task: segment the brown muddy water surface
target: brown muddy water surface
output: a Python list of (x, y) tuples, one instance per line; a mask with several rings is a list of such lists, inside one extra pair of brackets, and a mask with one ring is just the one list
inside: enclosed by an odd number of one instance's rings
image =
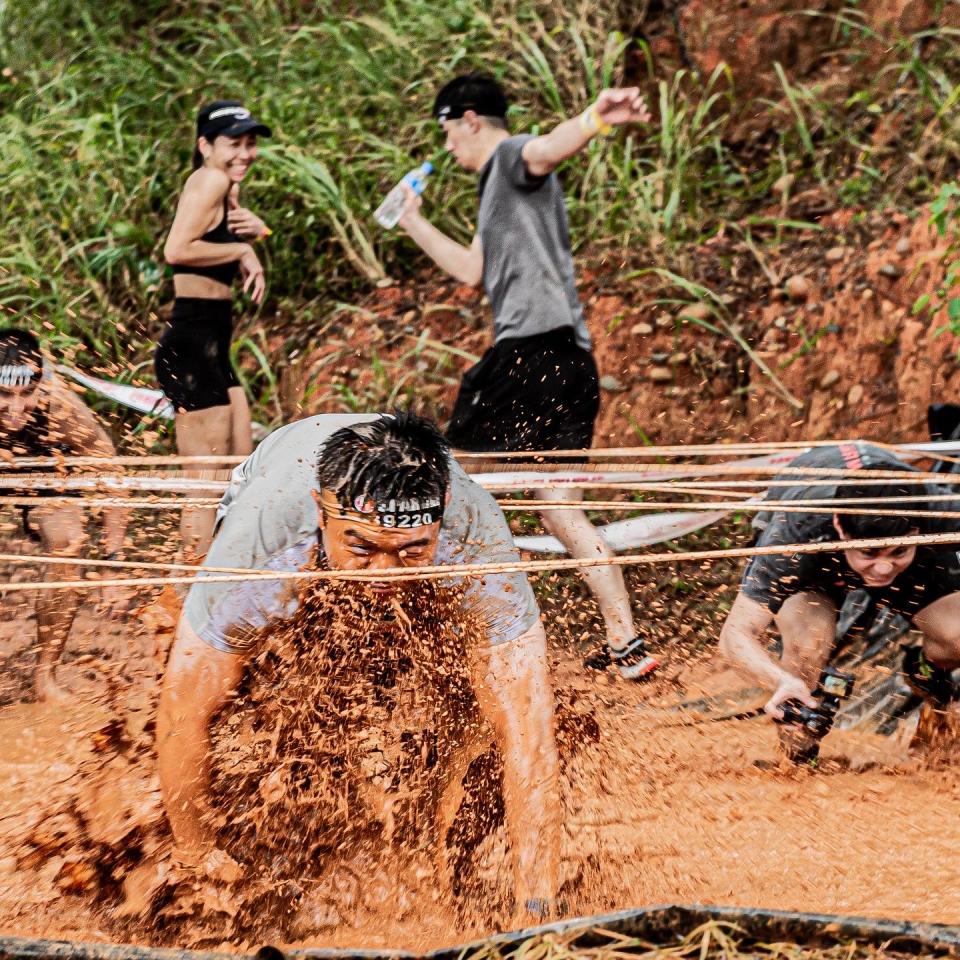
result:
[[(584, 671), (569, 650), (554, 650), (552, 675), (559, 701), (564, 773), (563, 875), (567, 915), (585, 915), (666, 902), (703, 903), (960, 923), (960, 778), (950, 765), (933, 766), (892, 740), (835, 730), (825, 742), (823, 769), (815, 773), (778, 766), (775, 729), (762, 718), (672, 726), (650, 708), (651, 689)], [(0, 650), (7, 658), (0, 711), (0, 932), (17, 936), (249, 949), (271, 934), (269, 921), (244, 927), (242, 896), (179, 876), (168, 864), (169, 843), (157, 802), (151, 745), (151, 721), (158, 674), (155, 641), (170, 637), (164, 618), (139, 615), (104, 624), (91, 605), (83, 607), (59, 677), (74, 693), (68, 704), (31, 704), (27, 687), (34, 626), (27, 603), (0, 618)], [(325, 866), (327, 894), (284, 930), (287, 942), (336, 947), (385, 946), (421, 950), (480, 937), (506, 925), (508, 861), (503, 827), (492, 814), (458, 903), (446, 894), (423, 859), (373, 861), (368, 848)], [(489, 813), (497, 803), (482, 791), (475, 804)], [(165, 883), (165, 912), (157, 913), (155, 893)], [(296, 823), (277, 826), (295, 834)]]

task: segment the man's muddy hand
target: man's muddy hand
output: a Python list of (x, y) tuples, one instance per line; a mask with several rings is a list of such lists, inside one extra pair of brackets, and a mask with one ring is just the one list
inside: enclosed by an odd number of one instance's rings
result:
[(813, 697), (809, 688), (800, 678), (787, 674), (765, 705), (764, 710), (768, 715), (777, 720), (783, 719), (782, 704), (789, 700), (797, 700), (809, 707), (816, 708), (819, 704)]

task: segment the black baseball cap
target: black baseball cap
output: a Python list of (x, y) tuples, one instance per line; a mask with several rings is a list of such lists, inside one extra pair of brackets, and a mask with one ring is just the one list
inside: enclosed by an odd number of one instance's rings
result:
[(218, 136), (234, 137), (249, 133), (254, 133), (261, 136), (270, 137), (272, 133), (269, 127), (253, 117), (240, 101), (232, 100), (219, 100), (204, 106), (199, 112), (197, 119), (197, 137), (204, 136), (209, 142)]
[(505, 94), (499, 83), (490, 75), (485, 73), (471, 73), (456, 78), (445, 85), (437, 95), (434, 103), (433, 114), (438, 121), (461, 119), (467, 110), (472, 110), (480, 116), (506, 118), (509, 105)]

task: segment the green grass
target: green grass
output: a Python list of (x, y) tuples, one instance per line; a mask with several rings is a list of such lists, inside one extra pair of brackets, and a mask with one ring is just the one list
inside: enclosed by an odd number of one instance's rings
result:
[[(514, 131), (537, 131), (584, 107), (600, 89), (640, 72), (656, 117), (651, 123), (594, 143), (560, 171), (569, 200), (573, 239), (578, 251), (611, 252), (689, 277), (687, 246), (770, 205), (769, 185), (786, 171), (818, 183), (836, 202), (916, 204), (954, 176), (958, 159), (957, 36), (945, 29), (895, 41), (885, 65), (838, 102), (780, 72), (783, 97), (767, 106), (783, 115), (771, 140), (745, 148), (728, 142), (733, 81), (723, 64), (704, 78), (685, 71), (657, 77), (645, 43), (624, 33), (627, 15), (616, 0), (559, 5), (540, 0), (496, 0), (488, 5), (439, 0), (301, 4), (292, 0), (154, 0), (65, 4), (51, 0), (7, 0), (0, 10), (0, 307), (14, 321), (30, 324), (86, 366), (110, 365), (150, 377), (149, 358), (172, 292), (161, 252), (178, 191), (189, 172), (193, 117), (200, 102), (217, 97), (240, 96), (275, 129), (244, 189), (246, 200), (275, 230), (264, 250), (269, 287), (263, 313), (290, 323), (289, 349), (302, 349), (338, 302), (350, 302), (385, 275), (407, 280), (425, 262), (407, 239), (380, 230), (369, 215), (387, 189), (413, 163), (433, 157), (439, 168), (426, 197), (427, 212), (440, 227), (463, 241), (471, 236), (476, 208), (475, 179), (454, 168), (428, 112), (437, 87), (456, 72), (482, 67), (501, 77), (516, 99), (510, 116)], [(264, 420), (276, 417), (277, 358), (265, 355), (248, 307), (240, 352), (249, 362), (249, 388)], [(853, 63), (869, 36), (854, 7), (846, 7), (834, 22), (844, 56)], [(890, 115), (900, 120), (895, 150), (870, 140), (880, 118)], [(391, 396), (400, 373), (385, 371), (381, 403)], [(343, 405), (374, 401), (343, 395)]]

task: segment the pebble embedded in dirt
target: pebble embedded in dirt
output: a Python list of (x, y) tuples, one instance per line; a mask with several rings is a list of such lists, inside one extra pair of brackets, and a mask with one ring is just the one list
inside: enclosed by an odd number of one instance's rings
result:
[(773, 193), (782, 196), (788, 193), (791, 189), (796, 181), (796, 175), (788, 173), (778, 178), (772, 185), (771, 189)]
[(656, 316), (655, 323), (656, 327), (660, 329), (664, 329), (674, 325), (674, 318), (669, 314), (664, 313)]
[(707, 320), (714, 314), (708, 305), (702, 302), (698, 302), (682, 307), (676, 316), (678, 320), (688, 319), (696, 321), (701, 320)]
[(902, 270), (898, 265), (888, 262), (881, 265), (878, 270), (879, 274), (888, 278), (895, 279), (901, 275)]
[(606, 374), (600, 378), (600, 387), (609, 392), (621, 392), (627, 389), (625, 385), (616, 377), (610, 374)]
[(796, 302), (803, 301), (809, 296), (810, 290), (810, 283), (805, 277), (795, 274), (787, 279), (785, 285), (785, 289), (789, 298)]
[(824, 374), (819, 383), (822, 389), (828, 389), (838, 382), (840, 378), (840, 373), (835, 370), (831, 370)]
[(655, 383), (670, 383), (673, 379), (673, 373), (669, 368), (661, 366), (653, 366), (648, 372), (648, 376), (649, 380)]
[(631, 335), (638, 336), (645, 336), (654, 333), (654, 327), (650, 324), (646, 322), (638, 322), (631, 327), (630, 331)]
[(824, 255), (824, 259), (829, 263), (836, 263), (845, 259), (848, 253), (848, 248), (841, 246), (836, 246), (827, 250)]
[(689, 359), (689, 354), (683, 351), (678, 351), (670, 355), (669, 360), (671, 364), (678, 365), (685, 364)]
[(855, 384), (850, 389), (847, 396), (847, 400), (848, 404), (853, 405), (860, 403), (864, 395), (864, 387), (860, 384)]

